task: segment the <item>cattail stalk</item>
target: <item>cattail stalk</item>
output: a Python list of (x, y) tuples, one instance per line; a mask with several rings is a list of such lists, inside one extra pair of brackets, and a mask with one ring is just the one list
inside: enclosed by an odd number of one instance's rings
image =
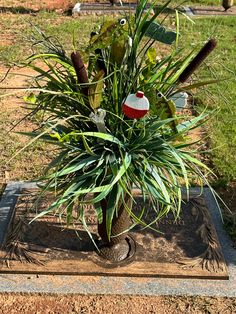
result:
[[(87, 71), (84, 64), (81, 56), (79, 52), (72, 52), (71, 57), (72, 62), (77, 75), (78, 83), (83, 84), (85, 84), (89, 82), (88, 78)], [(88, 96), (88, 86), (82, 86), (81, 89), (84, 95), (87, 96)]]
[(195, 71), (215, 48), (217, 43), (215, 39), (210, 39), (204, 46), (200, 51), (185, 69), (181, 74), (179, 78), (179, 82), (183, 83), (187, 81), (187, 80)]

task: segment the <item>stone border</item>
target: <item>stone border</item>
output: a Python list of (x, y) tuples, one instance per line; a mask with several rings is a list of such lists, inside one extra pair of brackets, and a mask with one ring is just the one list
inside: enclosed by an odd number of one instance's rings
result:
[[(148, 295), (152, 296), (165, 295), (186, 295), (191, 296), (195, 295), (208, 296), (236, 297), (236, 250), (232, 248), (232, 243), (223, 228), (220, 214), (217, 208), (215, 200), (209, 189), (205, 187), (204, 192), (206, 201), (218, 234), (224, 256), (228, 265), (230, 280), (224, 280), (183, 279), (151, 278), (147, 279), (141, 278), (133, 278), (89, 276), (62, 276), (36, 275), (0, 274), (0, 293), (6, 292), (13, 293), (30, 293), (83, 294), (138, 295)], [(10, 213), (15, 201), (21, 189), (34, 188), (36, 183), (12, 182), (7, 185), (0, 204), (0, 208), (4, 208), (5, 219), (1, 221), (0, 231), (3, 225), (3, 221), (9, 223), (7, 212)], [(191, 193), (195, 194), (199, 194), (199, 189), (191, 189)]]
[[(119, 3), (115, 6), (111, 6), (111, 4), (107, 2), (99, 3), (93, 2), (95, 3), (83, 3), (77, 2), (72, 10), (72, 14), (74, 17), (82, 15), (106, 15), (110, 14), (117, 15), (126, 13), (130, 12), (134, 12), (137, 6), (137, 3), (125, 3), (121, 6)], [(182, 6), (179, 10), (183, 13), (191, 17), (206, 16), (236, 16), (236, 10), (235, 6), (234, 6), (226, 12), (224, 10), (222, 6), (218, 5), (219, 6)], [(146, 10), (150, 7), (147, 3)]]
[[(93, 2), (95, 3), (81, 3), (79, 2), (75, 4), (72, 10), (72, 14), (74, 17), (82, 15), (97, 15), (112, 14), (117, 15), (126, 13), (126, 14), (130, 13), (134, 13), (138, 4), (133, 2), (130, 3), (128, 2), (123, 3), (123, 5), (120, 5), (119, 1), (117, 0), (117, 4), (113, 6), (109, 3), (107, 2), (99, 3)], [(186, 14), (188, 14), (192, 15), (191, 12), (192, 12), (190, 8), (188, 7), (183, 7), (179, 8), (179, 10)], [(145, 8), (146, 8), (147, 11), (150, 7), (150, 4), (147, 4)], [(167, 8), (164, 12), (170, 10), (174, 13), (175, 11)], [(155, 12), (152, 9), (151, 12)]]
[(193, 13), (193, 15), (197, 17), (200, 16), (204, 17), (211, 16), (217, 16), (221, 17), (228, 16), (235, 16), (236, 14), (236, 7), (234, 6), (233, 6), (229, 9), (226, 11), (224, 11), (224, 9), (222, 5), (217, 6), (211, 5), (213, 6), (191, 6), (190, 8)]

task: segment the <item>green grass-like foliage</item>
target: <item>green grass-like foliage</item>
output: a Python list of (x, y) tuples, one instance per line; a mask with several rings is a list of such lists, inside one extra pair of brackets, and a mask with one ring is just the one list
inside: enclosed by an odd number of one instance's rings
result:
[[(105, 22), (98, 33), (91, 37), (89, 46), (85, 50), (80, 52), (84, 61), (88, 63), (88, 81), (83, 83), (78, 70), (74, 68), (71, 58), (67, 56), (59, 43), (39, 31), (39, 39), (34, 43), (43, 47), (44, 52), (31, 56), (26, 64), (38, 73), (26, 99), (34, 115), (39, 112), (44, 121), (42, 129), (29, 135), (33, 136), (31, 143), (39, 139), (55, 144), (58, 148), (56, 157), (47, 168), (43, 179), (42, 196), (49, 191), (55, 191), (56, 199), (48, 209), (38, 214), (35, 219), (48, 213), (57, 212), (62, 216), (66, 215), (67, 223), (74, 222), (74, 207), (77, 212), (77, 217), (83, 224), (85, 229), (89, 232), (86, 222), (86, 208), (87, 203), (94, 204), (99, 223), (102, 219), (101, 201), (106, 198), (107, 206), (106, 222), (108, 239), (111, 235), (112, 218), (118, 214), (120, 206), (124, 206), (135, 222), (147, 227), (143, 218), (145, 211), (145, 207), (135, 214), (127, 204), (127, 196), (133, 199), (132, 188), (139, 188), (144, 199), (149, 198), (152, 209), (157, 215), (149, 227), (171, 211), (176, 218), (180, 215), (183, 185), (189, 191), (190, 182), (194, 180), (201, 184), (208, 184), (203, 173), (209, 170), (190, 149), (191, 144), (187, 139), (188, 132), (197, 127), (207, 118), (205, 114), (192, 118), (176, 115), (174, 104), (168, 98), (177, 91), (194, 88), (206, 84), (202, 81), (192, 86), (187, 83), (180, 85), (178, 78), (196, 54), (198, 50), (194, 50), (186, 56), (174, 46), (170, 53), (161, 60), (156, 61), (155, 42), (144, 34), (151, 23), (157, 19), (160, 12), (153, 15), (145, 11), (147, 0), (141, 0), (133, 17), (125, 16), (126, 24), (122, 26), (119, 19)], [(126, 119), (122, 112), (122, 104), (128, 95), (138, 90), (144, 91), (150, 102), (150, 113), (139, 120)], [(90, 114), (97, 116), (102, 112), (105, 116), (104, 122), (96, 123)], [(169, 1), (163, 6), (163, 10), (171, 2)]]

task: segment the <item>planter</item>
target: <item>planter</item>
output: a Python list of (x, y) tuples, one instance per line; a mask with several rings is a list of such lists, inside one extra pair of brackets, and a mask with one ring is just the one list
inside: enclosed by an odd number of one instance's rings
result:
[[(130, 256), (131, 248), (130, 240), (128, 234), (128, 230), (130, 226), (131, 222), (129, 214), (125, 208), (125, 207), (122, 203), (119, 207), (117, 216), (116, 213), (112, 221), (111, 232), (111, 237), (109, 241), (106, 227), (107, 200), (105, 199), (101, 201), (102, 212), (103, 214), (103, 219), (101, 224), (98, 224), (98, 233), (101, 239), (99, 243), (100, 254), (104, 259), (110, 260), (114, 262), (118, 262), (122, 261), (126, 259)], [(130, 209), (132, 204), (132, 199), (126, 194), (126, 204)]]

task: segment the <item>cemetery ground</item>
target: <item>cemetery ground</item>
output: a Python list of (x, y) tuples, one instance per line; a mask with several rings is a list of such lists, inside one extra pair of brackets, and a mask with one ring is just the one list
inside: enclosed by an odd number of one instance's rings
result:
[[(205, 157), (207, 162), (217, 174), (217, 178), (212, 178), (211, 182), (221, 194), (232, 212), (225, 214), (227, 229), (236, 242), (236, 167), (235, 159), (236, 153), (236, 95), (234, 74), (235, 70), (236, 40), (236, 17), (211, 17), (206, 18), (194, 18), (195, 24), (181, 20), (182, 35), (180, 39), (180, 45), (191, 43), (194, 37), (195, 44), (200, 43), (207, 38), (214, 36), (218, 39), (218, 48), (203, 69), (197, 74), (204, 77), (209, 70), (213, 76), (227, 79), (214, 86), (208, 87), (207, 91), (203, 90), (197, 95), (195, 106), (196, 111), (201, 110), (203, 106), (207, 105), (212, 109), (216, 109), (210, 120), (206, 131), (207, 135), (203, 140), (203, 146), (213, 150)], [(226, 298), (178, 297), (87, 296), (42, 296), (34, 295), (30, 296), (1, 294), (0, 299), (0, 313), (4, 313), (16, 311), (20, 313), (31, 313), (37, 306), (37, 312), (46, 313), (74, 313), (132, 313), (234, 313), (236, 306), (235, 299)], [(93, 27), (101, 17), (87, 17), (74, 18), (59, 13), (42, 10), (36, 13), (24, 14), (6, 11), (0, 13), (0, 81), (10, 65), (31, 54), (31, 45), (27, 39), (30, 35), (32, 30), (29, 22), (42, 28), (48, 35), (57, 36), (67, 50), (71, 51), (73, 33), (82, 48), (90, 32)], [(43, 143), (38, 143), (19, 154), (7, 165), (7, 161), (20, 149), (25, 145), (28, 139), (8, 131), (26, 115), (27, 111), (22, 99), (23, 94), (14, 95), (14, 90), (0, 89), (0, 95), (11, 93), (6, 97), (0, 99), (0, 190), (4, 188), (4, 184), (9, 181), (24, 180), (31, 180), (41, 174), (44, 165), (49, 161), (53, 154), (53, 146), (50, 151)], [(0, 85), (2, 87), (27, 86), (31, 73), (27, 70), (14, 67), (8, 76)], [(36, 128), (41, 116), (34, 119), (26, 119), (16, 127), (13, 131), (28, 131)], [(5, 0), (4, 5), (13, 4), (18, 5), (19, 1), (11, 1)], [(163, 47), (159, 47), (161, 55), (165, 52)], [(170, 24), (174, 24), (174, 19), (169, 19)], [(24, 1), (24, 6), (29, 3), (33, 1)], [(212, 0), (205, 3), (212, 4)]]

